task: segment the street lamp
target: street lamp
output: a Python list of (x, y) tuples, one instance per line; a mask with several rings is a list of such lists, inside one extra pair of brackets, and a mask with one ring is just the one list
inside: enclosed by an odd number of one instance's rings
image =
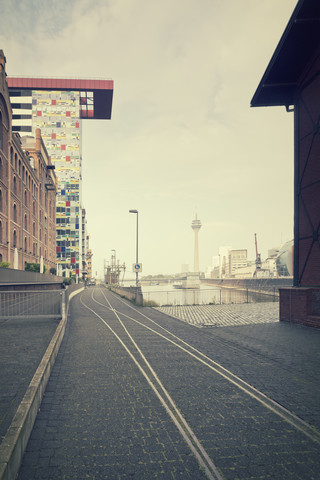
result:
[[(137, 215), (136, 232), (136, 264), (140, 263), (138, 261), (138, 210), (134, 209), (130, 210), (129, 209), (129, 213), (133, 213)], [(136, 272), (136, 287), (138, 287), (138, 269)]]

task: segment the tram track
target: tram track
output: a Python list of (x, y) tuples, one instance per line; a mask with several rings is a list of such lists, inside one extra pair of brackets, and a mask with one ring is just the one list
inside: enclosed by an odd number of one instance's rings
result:
[[(219, 470), (202, 445), (195, 433), (182, 414), (168, 390), (160, 379), (158, 373), (154, 369), (139, 345), (139, 334), (136, 339), (130, 330), (130, 325), (139, 326), (140, 337), (143, 331), (148, 332), (175, 348), (206, 369), (210, 370), (247, 396), (267, 409), (316, 444), (320, 445), (320, 432), (290, 411), (240, 378), (205, 354), (160, 324), (142, 311), (112, 293), (108, 292), (109, 300), (103, 288), (91, 290), (91, 306), (81, 298), (82, 305), (98, 318), (114, 335), (136, 365), (161, 403), (209, 478), (213, 480), (223, 480)], [(106, 308), (110, 317), (110, 310), (114, 315), (115, 323), (111, 326), (102, 316)], [(121, 303), (133, 313), (131, 314), (121, 311)]]
[[(132, 317), (119, 311), (114, 310), (120, 315), (133, 321), (163, 338), (185, 352), (204, 365), (217, 373), (251, 397), (276, 414), (317, 443), (320, 444), (320, 432), (312, 426), (266, 395), (240, 378), (224, 367), (168, 330), (158, 324), (152, 319), (136, 308), (126, 302), (117, 296), (117, 299), (152, 324), (162, 330), (165, 334), (163, 334), (140, 322)], [(165, 337), (166, 333), (173, 338)], [(100, 303), (96, 300), (92, 297), (95, 302)]]
[[(197, 459), (200, 465), (204, 470), (207, 476), (211, 480), (223, 480), (224, 477), (222, 476), (208, 454), (205, 450), (195, 434), (178, 409), (175, 403), (150, 364), (120, 318), (122, 313), (113, 308), (109, 300), (105, 297), (108, 307), (114, 314), (123, 328), (123, 329), (141, 358), (137, 358), (136, 354), (130, 349), (110, 325), (93, 309), (85, 304), (81, 296), (80, 300), (83, 306), (90, 311), (101, 320), (104, 325), (110, 330), (127, 352), (131, 359), (136, 365), (158, 398), (173, 422)], [(103, 306), (101, 303), (94, 299), (92, 294), (92, 300)]]

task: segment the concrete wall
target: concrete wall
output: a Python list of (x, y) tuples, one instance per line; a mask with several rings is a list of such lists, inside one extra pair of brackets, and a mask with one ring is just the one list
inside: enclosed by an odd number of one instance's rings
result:
[(47, 274), (43, 274), (7, 268), (0, 268), (0, 284), (7, 283), (13, 284), (34, 283), (63, 283), (63, 277), (59, 277), (55, 275)]
[(134, 301), (138, 305), (143, 305), (143, 295), (141, 289), (141, 287), (127, 287), (113, 286), (112, 288), (111, 286), (111, 291), (132, 301)]

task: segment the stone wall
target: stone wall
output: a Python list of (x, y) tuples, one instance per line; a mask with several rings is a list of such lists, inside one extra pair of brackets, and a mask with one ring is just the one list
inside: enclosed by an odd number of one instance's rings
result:
[(138, 305), (143, 305), (143, 295), (141, 289), (141, 287), (129, 287), (111, 286), (111, 291), (130, 300), (135, 302)]

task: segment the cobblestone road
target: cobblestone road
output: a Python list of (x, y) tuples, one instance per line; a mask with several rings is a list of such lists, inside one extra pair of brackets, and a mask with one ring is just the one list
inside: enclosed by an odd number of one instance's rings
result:
[[(115, 313), (104, 306), (101, 288), (87, 290), (71, 302), (71, 317), (23, 461), (18, 480), (103, 479), (128, 479), (147, 480), (155, 478), (204, 480), (206, 475), (147, 381), (124, 347), (124, 344), (141, 363), (144, 355), (206, 451), (226, 480), (319, 480), (320, 448), (318, 443), (252, 396), (210, 366), (210, 358), (320, 430), (319, 406), (320, 402), (320, 331), (275, 322), (275, 306), (269, 322), (265, 311), (265, 322), (210, 328), (195, 328), (193, 324), (170, 317), (155, 309), (147, 308), (134, 310), (108, 291), (107, 296), (116, 311), (121, 311), (122, 325)], [(247, 315), (253, 315), (251, 306), (234, 305), (234, 313), (241, 317), (245, 315), (243, 308), (248, 308)], [(94, 315), (80, 301), (97, 310), (101, 318)], [(91, 298), (93, 290), (99, 298), (100, 304), (94, 304)], [(194, 348), (207, 356), (200, 361)], [(167, 335), (180, 347), (165, 339)], [(176, 336), (166, 334), (164, 328)]]
[(197, 326), (207, 326), (218, 327), (255, 324), (274, 323), (279, 322), (279, 303), (275, 302), (266, 303), (223, 305), (180, 306), (170, 306), (156, 307), (160, 312), (182, 320)]

